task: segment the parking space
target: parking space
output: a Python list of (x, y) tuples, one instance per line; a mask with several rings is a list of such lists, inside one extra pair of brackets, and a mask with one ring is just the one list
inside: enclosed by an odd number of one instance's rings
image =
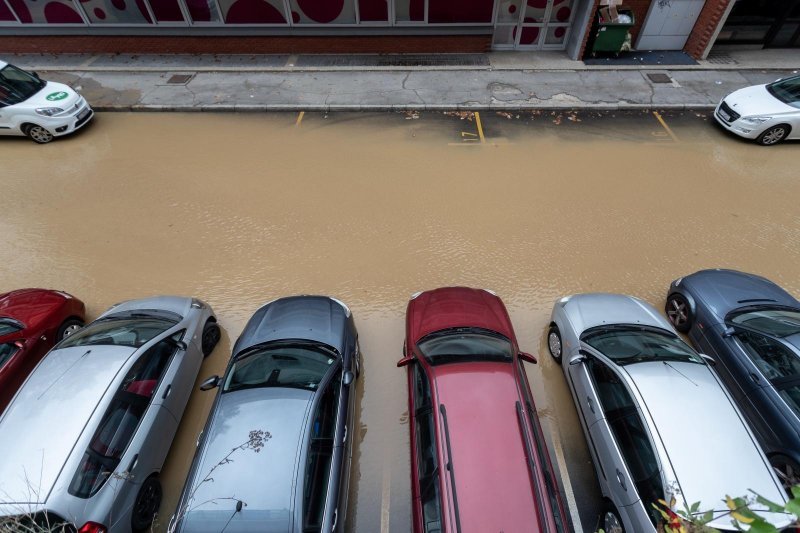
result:
[[(408, 419), (404, 371), (394, 366), (401, 354), (405, 306), (411, 293), (449, 284), (494, 289), (508, 307), (523, 350), (539, 354), (539, 364), (527, 366), (534, 396), (577, 531), (592, 531), (601, 503), (594, 472), (562, 370), (546, 354), (545, 331), (553, 301), (568, 293), (599, 291), (630, 293), (661, 307), (670, 280), (701, 268), (730, 267), (766, 275), (795, 294), (800, 294), (800, 225), (796, 205), (800, 184), (796, 176), (797, 143), (765, 148), (736, 139), (717, 128), (704, 112), (487, 112), (409, 113), (102, 114), (80, 134), (41, 147), (17, 138), (1, 138), (4, 198), (0, 223), (0, 291), (33, 285), (67, 290), (86, 301), (90, 318), (120, 300), (155, 294), (180, 294), (200, 297), (216, 309), (224, 339), (204, 364), (198, 379), (223, 372), (232, 345), (248, 318), (262, 303), (282, 295), (319, 292), (340, 298), (352, 308), (359, 332), (364, 363), (348, 527), (357, 532), (406, 532), (410, 529)], [(214, 394), (197, 391), (192, 397), (162, 473), (164, 496), (158, 523), (162, 532), (174, 508)]]

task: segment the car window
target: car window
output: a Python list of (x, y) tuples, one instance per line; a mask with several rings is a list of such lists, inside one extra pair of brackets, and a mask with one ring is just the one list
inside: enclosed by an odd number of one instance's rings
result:
[(337, 357), (333, 351), (321, 345), (307, 344), (280, 344), (259, 348), (243, 354), (233, 362), (225, 380), (223, 388), (224, 393), (250, 388), (265, 387), (288, 387), (315, 390)]
[(441, 531), (441, 508), (438, 459), (436, 451), (435, 424), (428, 379), (423, 369), (418, 363), (414, 368), (414, 397), (416, 448), (422, 512), (423, 525), (425, 533), (437, 533)]
[(456, 362), (477, 361), (489, 361), (512, 362), (512, 349), (510, 341), (504, 336), (492, 331), (475, 328), (454, 328), (429, 334), (417, 343), (418, 349), (431, 365)]
[(12, 343), (5, 343), (0, 345), (0, 370), (8, 362), (19, 349), (16, 344)]
[(15, 321), (7, 319), (0, 318), (0, 336), (2, 336), (19, 331), (21, 328), (19, 324)]
[(146, 318), (114, 317), (112, 316), (95, 321), (67, 337), (57, 347), (62, 348), (97, 345), (118, 345), (139, 348), (177, 323), (166, 319), (150, 317)]
[(767, 85), (767, 90), (777, 99), (793, 107), (800, 108), (800, 76), (796, 76), (794, 77), (786, 78)]
[(44, 87), (45, 82), (12, 65), (8, 65), (0, 70), (0, 97), (5, 105), (14, 105), (26, 100), (35, 94)]
[(800, 312), (791, 309), (773, 308), (759, 308), (757, 309), (748, 309), (738, 310), (728, 316), (728, 320), (734, 324), (759, 331), (769, 335), (784, 337), (800, 333)]
[(675, 335), (664, 330), (632, 326), (617, 326), (596, 328), (589, 330), (582, 336), (582, 340), (612, 360), (617, 364), (622, 365), (654, 361), (675, 361), (705, 364), (702, 359), (688, 345)]
[(660, 474), (660, 468), (639, 411), (629, 391), (618, 375), (607, 366), (596, 359), (591, 359), (590, 364), (591, 374), (596, 387), (601, 405), (612, 433), (639, 495), (642, 499), (649, 516), (655, 526), (658, 522), (660, 517), (651, 504), (664, 497)]
[(309, 449), (306, 462), (303, 507), (303, 516), (304, 532), (318, 532), (322, 526), (333, 452), (333, 442), (335, 434), (339, 395), (341, 387), (342, 372), (340, 369), (325, 389), (317, 405), (311, 425)]
[(148, 349), (132, 366), (112, 400), (95, 432), (69, 487), (69, 493), (82, 498), (88, 498), (97, 492), (112, 473), (116, 472), (121, 458), (132, 439), (145, 413), (177, 347), (176, 341), (181, 339), (183, 332), (179, 332)]
[(767, 379), (771, 380), (800, 376), (800, 358), (795, 354), (776, 340), (760, 334), (743, 330), (738, 330), (736, 335), (748, 356), (764, 375)]

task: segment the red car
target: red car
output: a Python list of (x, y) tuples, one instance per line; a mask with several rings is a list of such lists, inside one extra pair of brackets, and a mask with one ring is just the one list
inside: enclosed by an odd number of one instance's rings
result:
[(85, 319), (85, 307), (82, 301), (64, 292), (41, 289), (21, 289), (0, 295), (0, 414), (3, 411), (20, 386), (39, 361), (57, 342), (83, 326)]
[(413, 524), (414, 533), (559, 532), (570, 530), (539, 422), (522, 361), (537, 362), (534, 357), (519, 350), (509, 316), (500, 298), (485, 290), (458, 287), (437, 289), (414, 295), (407, 307), (404, 355), (397, 366), (408, 366)]

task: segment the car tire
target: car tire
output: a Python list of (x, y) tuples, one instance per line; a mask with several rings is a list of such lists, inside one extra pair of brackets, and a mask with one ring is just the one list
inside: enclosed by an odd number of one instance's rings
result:
[(786, 124), (780, 124), (771, 127), (762, 132), (756, 140), (757, 143), (763, 146), (769, 146), (781, 143), (787, 138), (792, 128)]
[(548, 350), (553, 359), (560, 365), (562, 360), (563, 348), (560, 332), (557, 326), (553, 324), (549, 327), (547, 340)]
[(203, 328), (201, 345), (203, 356), (208, 357), (213, 351), (221, 337), (221, 332), (219, 326), (213, 319), (209, 318), (206, 322)]
[(50, 142), (54, 139), (54, 135), (44, 127), (33, 124), (29, 124), (24, 127), (23, 132), (28, 138), (39, 144), (45, 144)]
[(74, 333), (80, 329), (84, 326), (84, 322), (82, 320), (75, 318), (68, 318), (60, 325), (57, 331), (56, 338), (56, 342), (60, 341)]
[(691, 328), (693, 320), (692, 312), (690, 304), (686, 297), (678, 293), (672, 293), (667, 299), (665, 310), (668, 320), (678, 332), (684, 333), (688, 333)]
[(613, 503), (608, 500), (601, 511), (600, 520), (600, 528), (602, 528), (605, 533), (625, 533), (625, 529), (619, 513)]
[(156, 476), (150, 476), (142, 485), (138, 493), (132, 510), (131, 527), (134, 532), (148, 531), (159, 509), (162, 496), (162, 489), (159, 481)]
[(791, 490), (793, 486), (800, 484), (800, 465), (795, 461), (787, 457), (778, 455), (769, 458), (771, 464), (784, 489), (790, 497), (793, 497)]

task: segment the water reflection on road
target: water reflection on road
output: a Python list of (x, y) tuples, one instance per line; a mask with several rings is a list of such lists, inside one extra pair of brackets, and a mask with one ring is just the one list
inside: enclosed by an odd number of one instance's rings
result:
[[(569, 477), (567, 488), (584, 528), (591, 528), (599, 506), (596, 481), (573, 405), (559, 368), (547, 357), (544, 334), (553, 300), (564, 294), (591, 291), (625, 292), (662, 306), (665, 290), (672, 278), (706, 267), (732, 267), (768, 276), (795, 294), (800, 293), (800, 183), (796, 177), (797, 144), (764, 149), (727, 137), (696, 116), (667, 118), (680, 141), (667, 140), (652, 116), (571, 119), (540, 116), (517, 118), (483, 113), (484, 144), (476, 141), (475, 122), (458, 116), (338, 115), (307, 114), (298, 128), (295, 114), (99, 114), (96, 123), (79, 135), (44, 146), (9, 138), (1, 142), (3, 199), (0, 220), (0, 290), (36, 286), (65, 289), (83, 298), (92, 317), (119, 300), (164, 293), (198, 296), (213, 305), (224, 331), (222, 342), (203, 367), (199, 379), (224, 370), (232, 343), (256, 307), (278, 296), (301, 293), (326, 293), (347, 302), (354, 312), (364, 354), (359, 441), (355, 456), (350, 513), (351, 530), (362, 532), (410, 530), (408, 426), (404, 370), (396, 369), (403, 340), (403, 313), (410, 293), (449, 284), (492, 288), (507, 304), (523, 349), (539, 354), (540, 365), (528, 368), (540, 416), (553, 439), (554, 460)], [(160, 521), (163, 527), (172, 512), (214, 395), (198, 391), (192, 398), (163, 472), (164, 496)]]

